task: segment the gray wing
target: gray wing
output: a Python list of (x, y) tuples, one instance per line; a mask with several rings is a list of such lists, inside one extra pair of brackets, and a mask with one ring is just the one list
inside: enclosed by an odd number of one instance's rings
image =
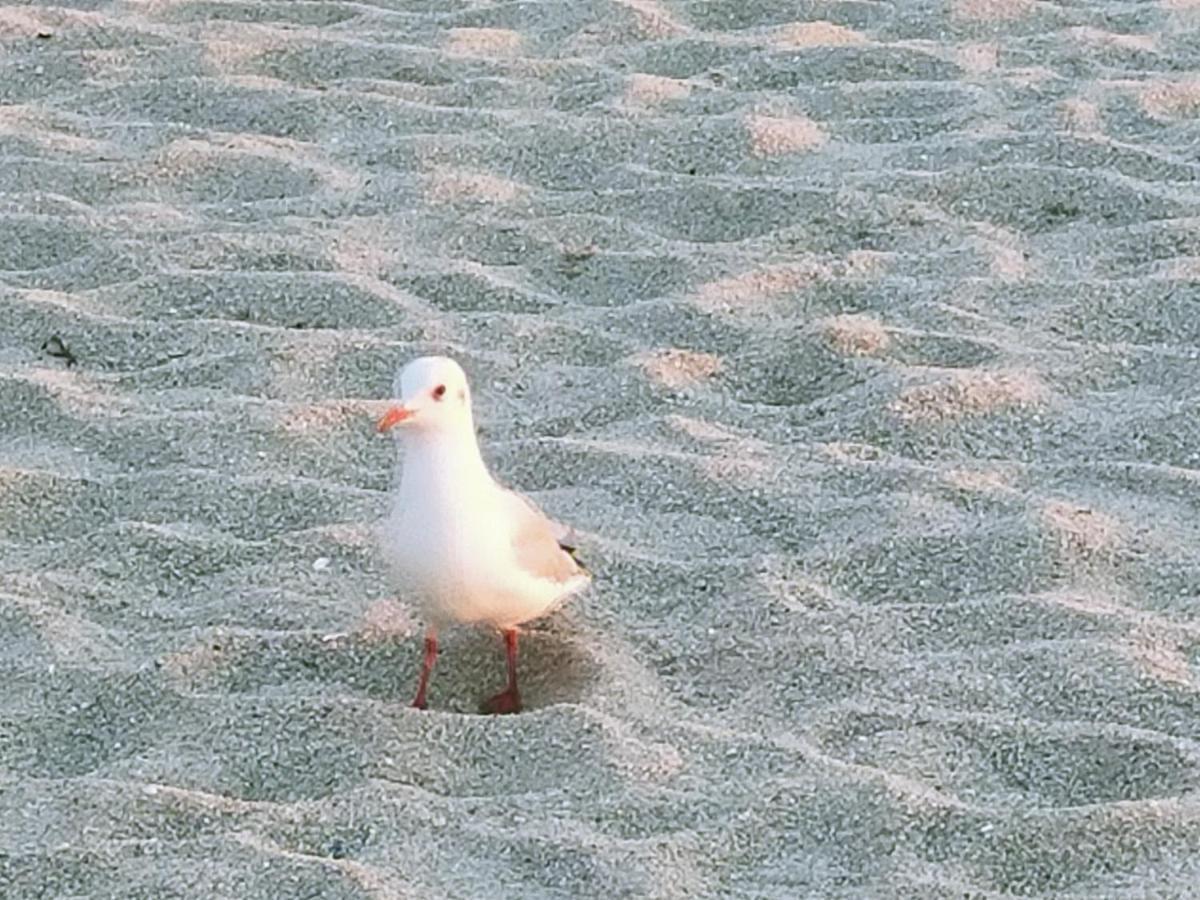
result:
[(513, 532), (513, 545), (519, 565), (536, 577), (559, 582), (565, 582), (578, 575), (586, 574), (586, 570), (574, 557), (575, 548), (570, 541), (570, 529), (546, 516), (527, 496), (502, 488), (510, 512), (516, 522)]

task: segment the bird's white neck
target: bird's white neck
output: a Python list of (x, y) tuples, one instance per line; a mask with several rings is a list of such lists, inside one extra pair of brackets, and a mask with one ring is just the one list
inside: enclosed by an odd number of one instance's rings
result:
[(473, 428), (469, 422), (460, 428), (423, 432), (415, 431), (404, 436), (405, 447), (400, 495), (409, 499), (419, 495), (460, 495), (466, 492), (475, 492), (492, 480), (482, 458)]

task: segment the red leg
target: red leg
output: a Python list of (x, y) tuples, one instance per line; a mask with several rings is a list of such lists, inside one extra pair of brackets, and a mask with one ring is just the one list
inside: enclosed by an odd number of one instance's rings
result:
[(508, 680), (506, 689), (483, 703), (483, 712), (493, 714), (507, 714), (520, 712), (522, 707), (519, 692), (517, 686), (517, 632), (515, 628), (503, 630), (506, 652)]
[(427, 708), (426, 694), (429, 679), (437, 658), (438, 648), (436, 630), (430, 627), (426, 634), (424, 642), (424, 657), (416, 694), (412, 707), (423, 710)]

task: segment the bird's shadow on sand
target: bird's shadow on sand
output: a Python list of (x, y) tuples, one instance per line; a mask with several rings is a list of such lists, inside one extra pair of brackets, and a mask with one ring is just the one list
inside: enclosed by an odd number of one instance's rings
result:
[[(423, 635), (419, 631), (411, 635), (367, 638), (351, 634), (332, 638), (306, 633), (257, 637), (246, 635), (208, 640), (174, 654), (178, 661), (172, 667), (177, 677), (197, 688), (243, 693), (290, 686), (299, 692), (339, 692), (406, 705), (412, 700), (423, 655)], [(580, 701), (597, 668), (581, 634), (559, 614), (522, 629), (519, 640), (518, 680), (525, 710)], [(481, 702), (503, 688), (507, 677), (504, 645), (499, 633), (487, 628), (456, 627), (439, 636), (440, 654), (428, 688), (430, 710), (479, 714)]]
[[(595, 665), (578, 634), (569, 631), (556, 619), (548, 619), (521, 631), (519, 641), (518, 681), (525, 710), (580, 701)], [(430, 682), (429, 708), (478, 713), (481, 702), (504, 688), (507, 675), (504, 645), (500, 634), (489, 629), (459, 628), (450, 630), (441, 639), (439, 660)], [(406, 698), (415, 688), (418, 666), (410, 665), (411, 683), (406, 685)], [(415, 648), (416, 660), (419, 664), (420, 650)]]

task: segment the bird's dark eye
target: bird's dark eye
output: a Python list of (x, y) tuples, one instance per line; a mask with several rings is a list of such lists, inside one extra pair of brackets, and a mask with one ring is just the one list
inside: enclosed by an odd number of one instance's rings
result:
[(445, 385), (439, 385), (433, 389), (432, 396), (436, 401), (441, 401), (445, 394), (446, 390)]

